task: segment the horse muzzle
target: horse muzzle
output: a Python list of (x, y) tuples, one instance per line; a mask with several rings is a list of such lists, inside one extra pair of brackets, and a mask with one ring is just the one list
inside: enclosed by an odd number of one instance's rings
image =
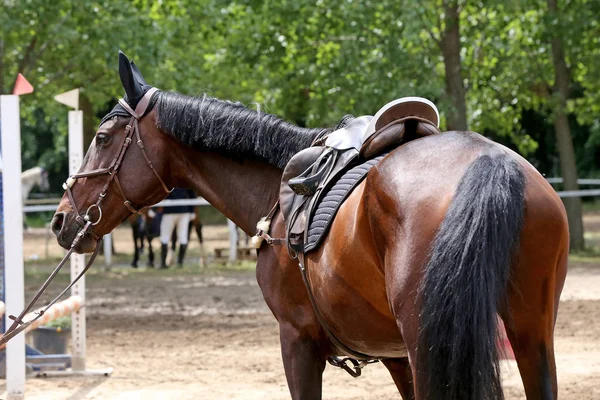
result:
[[(71, 248), (72, 244), (82, 228), (75, 220), (75, 214), (71, 213), (57, 211), (54, 216), (51, 222), (51, 228), (57, 239), (59, 245), (68, 251)], [(92, 253), (95, 249), (98, 242), (89, 235), (84, 235), (77, 243), (74, 248), (75, 253)]]

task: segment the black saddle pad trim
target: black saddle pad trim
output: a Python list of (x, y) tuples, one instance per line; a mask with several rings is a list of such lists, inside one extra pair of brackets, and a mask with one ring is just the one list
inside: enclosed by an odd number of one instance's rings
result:
[(325, 191), (314, 210), (315, 210), (310, 219), (309, 225), (304, 246), (304, 253), (314, 250), (321, 242), (325, 236), (339, 208), (357, 185), (365, 178), (370, 169), (389, 153), (386, 153), (353, 167), (345, 172)]

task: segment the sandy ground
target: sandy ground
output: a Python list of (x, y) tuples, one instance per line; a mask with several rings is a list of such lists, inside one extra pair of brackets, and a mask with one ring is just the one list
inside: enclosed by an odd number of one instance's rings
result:
[[(32, 378), (27, 381), (26, 399), (289, 399), (279, 348), (278, 328), (275, 320), (266, 307), (252, 271), (211, 270), (198, 271), (196, 255), (189, 256), (189, 266), (183, 271), (134, 271), (124, 266), (107, 273), (96, 272), (88, 277), (88, 323), (87, 364), (89, 368), (114, 367), (111, 377)], [(572, 262), (563, 293), (556, 330), (556, 348), (561, 399), (583, 400), (600, 399), (600, 264)], [(394, 385), (383, 365), (373, 365), (365, 369), (362, 378), (354, 379), (342, 371), (328, 366), (324, 378), (324, 399), (400, 399)], [(515, 361), (503, 361), (503, 372), (505, 391), (508, 399), (525, 399)], [(227, 240), (226, 230), (219, 228), (210, 233), (215, 241), (210, 247)], [(40, 278), (28, 280), (28, 291), (32, 291)], [(5, 399), (5, 382), (0, 380), (0, 399)], [(117, 241), (117, 251), (125, 251), (125, 245)], [(127, 231), (116, 235), (125, 238)]]
[[(40, 264), (46, 266), (48, 259), (61, 259), (66, 252), (58, 244), (53, 234), (46, 228), (31, 228), (24, 234), (24, 259), (27, 264), (32, 265)], [(132, 231), (127, 224), (123, 224), (112, 232), (113, 246), (117, 263), (127, 263), (131, 261), (134, 249), (133, 244)], [(203, 250), (207, 256), (209, 263), (215, 248), (229, 248), (229, 234), (227, 226), (204, 226), (202, 235), (206, 238)], [(200, 244), (194, 231), (191, 236), (187, 254), (190, 262), (200, 256)], [(151, 243), (157, 260), (160, 249), (159, 239), (155, 238)], [(147, 252), (140, 256), (140, 266), (145, 266), (147, 261)], [(240, 246), (245, 246), (246, 235), (239, 231), (241, 239)], [(98, 262), (94, 265), (100, 265), (104, 263), (102, 255)]]

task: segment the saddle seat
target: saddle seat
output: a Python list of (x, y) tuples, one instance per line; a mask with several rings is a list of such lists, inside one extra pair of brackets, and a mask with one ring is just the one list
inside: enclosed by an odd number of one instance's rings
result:
[[(304, 251), (309, 220), (324, 191), (332, 185), (341, 174), (351, 168), (366, 162), (409, 141), (439, 132), (439, 114), (434, 104), (427, 99), (416, 97), (406, 97), (389, 102), (373, 116), (364, 116), (352, 119), (344, 118), (336, 130), (317, 139), (312, 146), (295, 154), (285, 167), (280, 188), (280, 206), (285, 221), (288, 247), (295, 251)], [(368, 170), (362, 176), (356, 179), (363, 179)]]

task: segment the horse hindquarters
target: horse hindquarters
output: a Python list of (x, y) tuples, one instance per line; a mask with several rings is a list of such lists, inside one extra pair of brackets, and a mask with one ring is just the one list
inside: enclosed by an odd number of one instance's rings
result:
[(496, 342), (497, 336), (497, 312), (505, 303), (512, 255), (517, 247), (522, 225), (524, 205), (524, 176), (520, 165), (504, 153), (480, 156), (470, 165), (461, 179), (451, 204), (432, 244), (430, 256), (419, 292), (422, 303), (420, 314), (417, 353), (417, 391), (420, 398), (435, 399), (503, 399)]

